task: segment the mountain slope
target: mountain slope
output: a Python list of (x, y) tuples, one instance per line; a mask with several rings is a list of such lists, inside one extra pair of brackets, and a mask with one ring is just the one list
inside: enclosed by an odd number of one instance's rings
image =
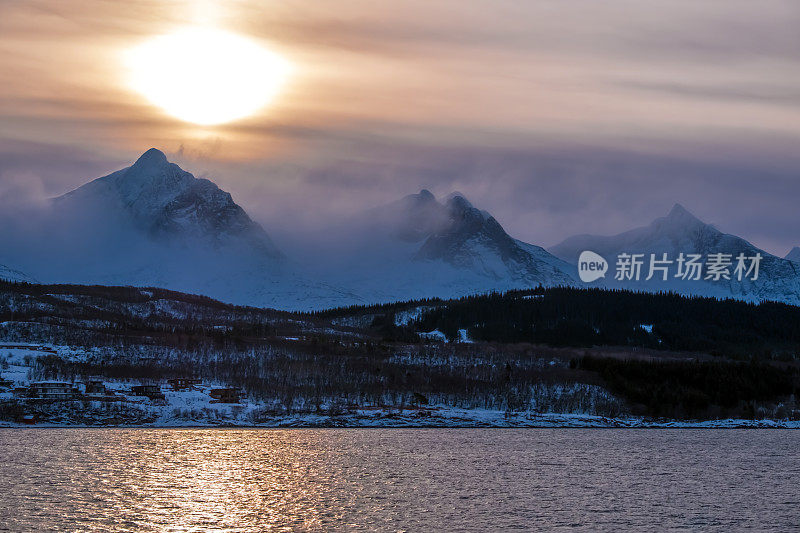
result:
[(151, 237), (169, 243), (198, 244), (217, 248), (238, 242), (276, 260), (283, 257), (261, 227), (250, 219), (243, 209), (234, 202), (230, 194), (221, 190), (211, 181), (197, 178), (169, 161), (163, 153), (153, 148), (144, 153), (132, 166), (88, 183), (54, 200), (55, 207), (61, 211), (79, 210), (84, 211), (115, 206), (128, 214), (135, 226)]
[(542, 248), (513, 239), (491, 215), (474, 207), (459, 193), (455, 193), (447, 199), (442, 207), (442, 214), (437, 218), (438, 226), (431, 228), (424, 242), (413, 258), (419, 261), (442, 261), (462, 269), (471, 270), (499, 280), (504, 279), (529, 286), (540, 283), (548, 285), (559, 284), (568, 285), (574, 283), (569, 267)]
[(230, 303), (298, 310), (429, 297), (456, 297), (495, 290), (575, 284), (570, 266), (540, 248), (512, 239), (492, 216), (473, 207), (462, 195), (455, 194), (440, 203), (428, 190), (370, 212), (359, 221), (360, 231), (331, 238), (329, 249), (307, 248), (305, 262), (288, 259), (279, 251), (265, 231), (226, 193), (209, 180), (199, 179), (169, 161), (162, 152), (151, 148), (129, 167), (94, 180), (54, 200), (41, 225), (41, 232), (28, 239), (14, 255), (20, 268), (46, 283), (152, 286), (209, 296)]
[(347, 290), (304, 277), (280, 252), (263, 229), (224, 191), (208, 180), (196, 178), (168, 160), (161, 151), (150, 149), (131, 166), (92, 181), (52, 201), (49, 209), (31, 214), (40, 218), (25, 239), (16, 239), (13, 250), (7, 250), (18, 268), (44, 282), (111, 285), (154, 286), (213, 297), (230, 303), (289, 309), (306, 309), (348, 304), (360, 301), (358, 296)]
[(785, 257), (786, 260), (797, 262), (800, 262), (800, 247), (794, 247)]
[(427, 189), (389, 204), (365, 211), (353, 217), (337, 239), (342, 245), (337, 254), (326, 257), (329, 270), (318, 275), (351, 287), (369, 303), (432, 297), (450, 298), (485, 292), (538, 286), (574, 285), (573, 267), (539, 247), (513, 239), (491, 215), (474, 207), (459, 193), (454, 193), (440, 202)]
[[(776, 300), (796, 304), (800, 303), (800, 265), (772, 255), (759, 249), (740, 237), (724, 233), (697, 218), (677, 203), (667, 216), (656, 219), (649, 225), (612, 236), (581, 235), (569, 238), (548, 250), (553, 254), (576, 265), (579, 254), (585, 250), (593, 251), (603, 256), (609, 263), (609, 272), (600, 285), (612, 287), (622, 287), (648, 291), (671, 290), (685, 294), (690, 294), (738, 298), (748, 300)], [(701, 254), (705, 260), (709, 254), (729, 254), (734, 258), (741, 254), (750, 257), (761, 254), (758, 280), (745, 278), (739, 281), (732, 274), (730, 280), (689, 280), (677, 279), (673, 269), (667, 280), (662, 280), (659, 274), (649, 281), (645, 280), (650, 254), (654, 254), (660, 259), (665, 252), (668, 258), (674, 261), (682, 254)], [(645, 254), (646, 259), (641, 281), (631, 280), (619, 281), (614, 279), (616, 260), (620, 253)]]
[(23, 272), (14, 269), (0, 263), (0, 280), (6, 281), (17, 282), (38, 283), (37, 280), (29, 276)]
[[(286, 258), (263, 229), (226, 193), (209, 180), (199, 179), (167, 160), (162, 152), (151, 148), (129, 167), (94, 180), (52, 201), (50, 207), (23, 221), (30, 229), (3, 241), (4, 257), (9, 257), (18, 271), (4, 270), (10, 279), (40, 280), (45, 283), (152, 286), (208, 296), (231, 303), (291, 310), (302, 310), (433, 297), (452, 298), (479, 293), (545, 286), (572, 286), (579, 284), (575, 265), (580, 251), (591, 250), (605, 256), (611, 264), (609, 274), (597, 285), (642, 290), (672, 290), (682, 293), (755, 300), (770, 299), (800, 304), (800, 264), (772, 256), (736, 236), (725, 234), (706, 224), (678, 205), (648, 226), (610, 237), (584, 235), (570, 238), (550, 251), (512, 238), (492, 215), (475, 207), (459, 192), (440, 200), (426, 190), (353, 217), (346, 228), (328, 228), (319, 235), (321, 247), (300, 239), (293, 243), (303, 260)], [(687, 281), (673, 278), (662, 281), (614, 281), (615, 256), (621, 253), (668, 254), (674, 259), (681, 253), (762, 255), (759, 279)]]
[(548, 249), (551, 253), (571, 263), (575, 264), (581, 251), (591, 250), (604, 256), (614, 255), (620, 251), (637, 252), (671, 252), (681, 248), (684, 252), (699, 251), (726, 236), (713, 227), (703, 223), (679, 204), (675, 204), (667, 216), (656, 219), (648, 226), (638, 228), (612, 236), (580, 235), (571, 237)]

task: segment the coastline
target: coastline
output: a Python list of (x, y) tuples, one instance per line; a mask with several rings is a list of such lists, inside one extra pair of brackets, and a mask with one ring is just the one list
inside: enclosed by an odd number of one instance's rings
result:
[(639, 417), (607, 417), (592, 415), (548, 413), (542, 414), (516, 413), (508, 415), (501, 411), (449, 409), (447, 413), (427, 414), (365, 411), (344, 415), (314, 415), (278, 416), (256, 422), (241, 420), (232, 420), (215, 422), (169, 418), (161, 418), (151, 423), (127, 424), (105, 423), (99, 420), (95, 423), (43, 423), (30, 424), (0, 421), (0, 429), (21, 428), (121, 428), (171, 429), (188, 428), (206, 429), (221, 428), (241, 429), (316, 428), (440, 428), (493, 428), (516, 429), (528, 428), (645, 429), (800, 429), (800, 420), (746, 419), (694, 420), (655, 420)]

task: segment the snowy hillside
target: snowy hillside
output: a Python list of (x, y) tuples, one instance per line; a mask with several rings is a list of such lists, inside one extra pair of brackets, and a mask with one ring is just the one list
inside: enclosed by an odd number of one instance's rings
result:
[[(730, 297), (753, 301), (764, 300), (775, 300), (795, 304), (800, 303), (800, 265), (775, 256), (757, 248), (742, 238), (722, 232), (697, 218), (677, 203), (666, 216), (656, 219), (649, 225), (612, 236), (581, 235), (572, 237), (553, 247), (549, 251), (564, 260), (576, 265), (581, 251), (589, 250), (598, 253), (609, 262), (609, 271), (604, 280), (597, 281), (598, 285), (609, 287), (622, 287), (647, 291), (670, 290), (681, 293), (722, 297)], [(761, 254), (758, 277), (755, 281), (745, 276), (741, 281), (731, 274), (731, 279), (707, 280), (704, 275), (698, 280), (687, 280), (675, 277), (675, 261), (682, 254), (699, 254), (706, 260), (710, 254), (729, 254), (734, 263), (729, 270), (735, 268), (735, 258), (740, 254), (751, 257)], [(647, 264), (643, 267), (641, 280), (615, 280), (615, 266), (620, 253), (635, 254), (644, 254), (648, 262), (651, 253), (662, 259), (665, 252), (668, 259), (673, 261), (672, 268), (667, 280), (663, 280), (660, 273), (648, 281)]]
[(590, 249), (613, 261), (617, 253), (714, 253), (762, 255), (759, 279), (686, 282), (672, 278), (659, 282), (613, 281), (613, 271), (596, 285), (651, 290), (669, 289), (688, 294), (737, 297), (750, 300), (771, 299), (800, 304), (799, 264), (767, 254), (736, 236), (724, 234), (701, 221), (680, 206), (648, 226), (610, 237), (576, 236), (549, 250), (512, 238), (492, 215), (472, 205), (460, 192), (439, 200), (427, 190), (352, 216), (344, 228), (326, 227), (315, 243), (300, 239), (283, 239), (293, 253), (283, 254), (264, 230), (230, 196), (207, 179), (198, 179), (169, 161), (162, 152), (151, 148), (129, 167), (94, 180), (52, 201), (48, 207), (30, 212), (18, 230), (1, 233), (4, 267), (0, 275), (9, 279), (61, 283), (159, 287), (207, 296), (236, 304), (292, 310), (305, 310), (433, 297), (452, 298), (481, 293), (545, 286), (573, 286), (579, 283), (575, 265), (579, 252)]
[(389, 204), (362, 213), (352, 218), (348, 239), (338, 256), (338, 262), (319, 275), (353, 287), (370, 303), (428, 297), (456, 297), (495, 290), (576, 284), (573, 267), (539, 247), (511, 238), (491, 214), (473, 207), (460, 193), (454, 193), (440, 202), (427, 189)]
[[(332, 310), (312, 315), (232, 306), (206, 298), (153, 288), (41, 285), (0, 282), (0, 425), (174, 426), (221, 425), (254, 426), (427, 426), (646, 425), (655, 418), (701, 425), (765, 425), (797, 428), (800, 412), (795, 397), (800, 378), (796, 363), (800, 307), (784, 306), (569, 288), (537, 289), (446, 301), (427, 301)], [(749, 422), (696, 421), (748, 417)]]
[(55, 209), (61, 212), (99, 212), (117, 209), (127, 214), (134, 226), (152, 237), (174, 245), (202, 245), (216, 249), (237, 246), (246, 247), (268, 258), (280, 259), (281, 255), (268, 236), (233, 200), (230, 194), (221, 190), (211, 181), (197, 178), (167, 160), (166, 156), (157, 149), (149, 149), (132, 166), (95, 180), (54, 200)]
[(0, 280), (22, 282), (37, 283), (37, 280), (31, 277), (20, 271), (11, 268), (5, 265), (0, 264)]
[(224, 191), (208, 180), (196, 178), (168, 160), (162, 152), (151, 148), (129, 167), (92, 181), (52, 201), (49, 209), (35, 212), (38, 219), (31, 234), (12, 242), (5, 251), (14, 261), (12, 266), (43, 282), (112, 285), (155, 286), (210, 296), (230, 303), (291, 309), (325, 307), (356, 302), (358, 297), (344, 289), (304, 277), (277, 248), (264, 230)]
[(457, 267), (479, 273), (491, 278), (507, 280), (511, 283), (520, 283), (522, 287), (539, 284), (574, 284), (574, 279), (569, 273), (571, 268), (541, 248), (513, 239), (491, 215), (474, 207), (461, 194), (457, 193), (450, 196), (441, 207), (442, 219), (446, 221), (443, 227), (433, 228), (416, 254), (415, 259), (421, 261), (442, 261)]
[[(299, 243), (300, 253), (289, 258), (278, 249), (268, 235), (227, 193), (208, 180), (198, 179), (169, 161), (162, 152), (151, 148), (129, 167), (94, 180), (52, 201), (50, 208), (34, 214), (33, 234), (18, 238), (6, 248), (14, 268), (46, 283), (153, 286), (209, 296), (229, 303), (294, 310), (315, 309), (427, 297), (455, 297), (490, 291), (545, 285), (573, 285), (571, 267), (540, 248), (511, 239), (493, 217), (473, 207), (460, 194), (439, 202), (427, 191), (371, 211), (358, 220), (359, 231), (326, 236), (328, 248)], [(13, 276), (9, 266), (9, 278), (26, 279), (20, 274)]]

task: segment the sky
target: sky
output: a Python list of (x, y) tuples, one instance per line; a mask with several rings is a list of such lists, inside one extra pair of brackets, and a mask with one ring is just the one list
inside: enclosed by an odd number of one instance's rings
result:
[[(280, 242), (296, 233), (323, 231), (329, 219), (385, 203), (426, 188), (441, 196), (456, 190), (490, 213), (516, 238), (547, 247), (577, 233), (612, 234), (646, 224), (679, 202), (701, 219), (781, 256), (800, 243), (800, 5), (796, 1), (570, 0), (504, 0), (308, 1), (0, 0), (0, 204), (41, 201), (132, 163), (146, 148), (157, 147), (188, 171), (217, 182)], [(201, 24), (247, 37), (286, 59), (292, 70), (270, 103), (254, 114), (226, 124), (203, 127), (171, 117), (132, 88), (125, 54), (152, 37)]]

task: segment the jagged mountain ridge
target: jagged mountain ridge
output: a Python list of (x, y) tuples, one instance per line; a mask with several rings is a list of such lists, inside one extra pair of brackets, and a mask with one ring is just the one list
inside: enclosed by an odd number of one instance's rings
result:
[(575, 282), (568, 266), (542, 248), (519, 241), (510, 237), (496, 219), (489, 214), (474, 207), (459, 193), (453, 193), (446, 200), (443, 206), (444, 214), (438, 218), (446, 222), (432, 229), (415, 256), (415, 260), (442, 260), (457, 267), (480, 270), (491, 276), (523, 281), (527, 283), (560, 284), (569, 285)]
[(405, 259), (410, 260), (413, 271), (419, 271), (423, 277), (425, 268), (437, 264), (449, 266), (458, 275), (485, 278), (480, 286), (492, 289), (522, 288), (538, 285), (572, 285), (576, 283), (572, 267), (541, 248), (512, 238), (492, 215), (476, 208), (461, 193), (455, 192), (438, 201), (430, 191), (423, 189), (420, 193), (409, 195), (393, 203), (369, 211), (362, 217), (375, 227), (365, 241), (372, 243), (369, 250), (380, 250), (388, 246), (393, 253), (402, 248)]
[(271, 258), (278, 259), (282, 256), (262, 227), (251, 219), (242, 208), (235, 203), (229, 193), (221, 190), (212, 181), (196, 178), (173, 163), (169, 162), (163, 152), (153, 148), (147, 151), (131, 166), (90, 182), (54, 200), (56, 208), (62, 209), (76, 206), (85, 209), (98, 202), (118, 202), (121, 208), (129, 214), (135, 225), (154, 238), (170, 241), (193, 241), (217, 248), (230, 245), (232, 240), (238, 240)]
[[(608, 257), (614, 267), (612, 256), (621, 251), (636, 253), (762, 253), (762, 278), (756, 281), (684, 284), (671, 280), (661, 284), (599, 282), (603, 286), (656, 290), (753, 300), (768, 299), (800, 304), (799, 264), (767, 254), (746, 241), (705, 224), (679, 205), (650, 225), (611, 237), (575, 236), (548, 250), (512, 238), (492, 215), (473, 206), (461, 193), (454, 193), (440, 200), (426, 190), (361, 214), (354, 225), (359, 229), (340, 240), (335, 233), (323, 235), (333, 246), (326, 250), (310, 247), (305, 263), (285, 257), (261, 226), (211, 181), (196, 178), (168, 160), (161, 151), (150, 149), (131, 166), (92, 181), (56, 199), (40, 234), (28, 239), (18, 251), (7, 248), (1, 259), (28, 278), (48, 283), (155, 286), (209, 296), (231, 303), (296, 310), (433, 297), (450, 298), (496, 290), (522, 289), (536, 286), (578, 285), (575, 263), (579, 252), (587, 248)], [(330, 251), (341, 247), (337, 258)]]
[(394, 211), (382, 208), (362, 223), (366, 227), (378, 229), (378, 242), (360, 233), (349, 237), (360, 249), (337, 259), (330, 253), (311, 247), (305, 263), (286, 257), (274, 244), (266, 232), (226, 193), (209, 180), (199, 179), (169, 161), (162, 152), (151, 148), (129, 167), (94, 180), (53, 200), (41, 233), (27, 240), (16, 255), (15, 266), (47, 283), (152, 286), (205, 295), (231, 303), (299, 310), (427, 297), (455, 297), (494, 290), (575, 283), (567, 265), (540, 248), (512, 239), (488, 213), (477, 210), (458, 193), (440, 203), (427, 191), (399, 200)]
[[(549, 249), (551, 253), (575, 265), (579, 255), (584, 250), (594, 251), (610, 262), (610, 270), (605, 279), (598, 281), (599, 286), (620, 287), (649, 291), (671, 290), (679, 293), (738, 298), (752, 301), (773, 300), (800, 305), (800, 265), (768, 253), (737, 236), (724, 233), (713, 226), (703, 222), (677, 203), (666, 216), (655, 220), (649, 225), (611, 236), (580, 235), (572, 237)], [(740, 282), (732, 276), (730, 280), (718, 280), (683, 281), (672, 277), (665, 281), (658, 278), (637, 281), (633, 280), (619, 281), (613, 279), (616, 257), (621, 253), (631, 253), (655, 254), (658, 258), (665, 252), (673, 261), (681, 254), (700, 254), (704, 257), (714, 253), (730, 254), (734, 258), (740, 254), (750, 257), (761, 254), (759, 277), (756, 281), (745, 278)]]
[(307, 278), (296, 272), (260, 225), (251, 219), (232, 197), (209, 180), (199, 179), (169, 161), (162, 152), (151, 148), (131, 166), (94, 180), (52, 201), (48, 208), (31, 214), (41, 218), (25, 239), (16, 239), (15, 246), (3, 250), (3, 258), (17, 269), (45, 283), (153, 286), (209, 296), (231, 303), (290, 309), (315, 308), (352, 303), (359, 298), (345, 289)]

